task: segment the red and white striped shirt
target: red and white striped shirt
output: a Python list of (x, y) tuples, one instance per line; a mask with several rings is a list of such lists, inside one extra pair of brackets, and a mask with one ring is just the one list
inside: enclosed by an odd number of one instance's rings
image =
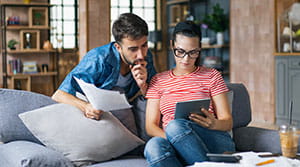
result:
[[(174, 119), (175, 113), (175, 107), (177, 102), (192, 100), (201, 99), (206, 99), (223, 93), (229, 91), (221, 75), (217, 70), (209, 68), (203, 67), (198, 67), (195, 71), (189, 74), (180, 76), (175, 76), (171, 70), (156, 74), (152, 79), (149, 85), (148, 92), (147, 90), (146, 98), (151, 99), (160, 99), (160, 110), (162, 117), (163, 128), (165, 128), (170, 121)], [(210, 107), (211, 112), (215, 113), (214, 106), (211, 102)]]

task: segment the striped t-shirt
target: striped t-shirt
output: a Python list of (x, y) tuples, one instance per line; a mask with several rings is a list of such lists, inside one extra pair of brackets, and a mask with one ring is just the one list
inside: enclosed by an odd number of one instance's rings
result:
[[(202, 67), (198, 67), (195, 71), (189, 74), (180, 76), (175, 76), (171, 70), (160, 73), (155, 75), (152, 79), (149, 85), (148, 92), (147, 90), (146, 98), (151, 99), (160, 99), (160, 111), (162, 115), (162, 123), (164, 129), (170, 121), (174, 119), (175, 113), (175, 107), (177, 102), (192, 100), (201, 99), (206, 99), (223, 93), (229, 91), (221, 75), (217, 70), (209, 68)], [(215, 113), (213, 104), (211, 101), (210, 108), (211, 112)]]

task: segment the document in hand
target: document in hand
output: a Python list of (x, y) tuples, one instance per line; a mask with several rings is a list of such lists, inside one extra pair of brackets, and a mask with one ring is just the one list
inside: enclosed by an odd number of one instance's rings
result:
[(106, 111), (117, 110), (122, 109), (131, 108), (131, 106), (128, 102), (126, 98), (125, 94), (122, 94), (117, 91), (107, 90), (98, 88), (94, 85), (86, 82), (82, 80), (75, 77), (74, 78), (77, 82), (84, 93), (89, 102), (90, 102), (95, 109)]

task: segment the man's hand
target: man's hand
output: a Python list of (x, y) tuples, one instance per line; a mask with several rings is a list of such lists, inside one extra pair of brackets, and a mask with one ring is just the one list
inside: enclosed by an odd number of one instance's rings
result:
[(98, 110), (94, 109), (90, 103), (87, 103), (86, 106), (85, 106), (83, 111), (85, 116), (88, 118), (98, 120), (100, 120), (101, 116), (103, 112), (102, 110)]
[(211, 113), (207, 110), (203, 108), (202, 107), (201, 112), (202, 112), (207, 116), (205, 117), (204, 117), (199, 114), (195, 113), (191, 113), (189, 117), (189, 119), (197, 123), (201, 126), (209, 129), (214, 129), (215, 123), (217, 119), (215, 118), (214, 114)]
[(147, 63), (145, 60), (139, 60), (141, 61), (137, 61), (135, 65), (130, 65), (132, 75), (136, 82), (138, 86), (139, 86), (142, 93), (143, 94), (145, 94), (147, 90), (147, 86), (148, 86), (146, 81), (147, 79), (147, 71), (146, 67)]

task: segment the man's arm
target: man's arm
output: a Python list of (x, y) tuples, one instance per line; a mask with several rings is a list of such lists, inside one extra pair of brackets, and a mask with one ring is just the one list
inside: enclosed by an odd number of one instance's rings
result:
[(68, 93), (61, 90), (58, 90), (53, 94), (52, 99), (60, 103), (63, 103), (72, 105), (80, 109), (85, 115), (88, 118), (99, 120), (103, 111), (101, 110), (97, 110), (93, 108), (91, 104), (76, 97), (71, 94)]

